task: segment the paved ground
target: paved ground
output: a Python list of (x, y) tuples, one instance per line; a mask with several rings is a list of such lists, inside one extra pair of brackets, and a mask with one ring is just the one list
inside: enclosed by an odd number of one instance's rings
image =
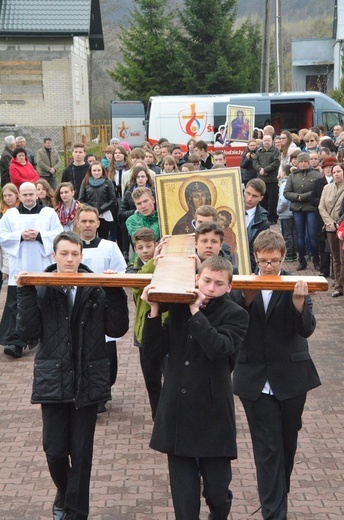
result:
[[(97, 426), (91, 488), (90, 520), (172, 520), (174, 516), (169, 491), (165, 456), (147, 448), (152, 425), (149, 407), (139, 366), (137, 351), (132, 345), (132, 329), (119, 345), (119, 374), (113, 393), (113, 399), (106, 413), (100, 416)], [(304, 425), (301, 432), (289, 500), (290, 508), (289, 520), (318, 519), (344, 519), (344, 486), (343, 482), (344, 464), (344, 395), (343, 334), (344, 298), (332, 299), (329, 293), (321, 293), (313, 297), (318, 328), (310, 340), (310, 348), (322, 380), (322, 387), (310, 392), (303, 418)], [(33, 352), (25, 353), (22, 359), (14, 360), (4, 355), (1, 348), (0, 362), (0, 520), (52, 520), (51, 506), (55, 493), (46, 466), (41, 446), (41, 420), (39, 407), (30, 405)], [(249, 433), (243, 410), (237, 400), (237, 417), (239, 457), (233, 464), (233, 483), (234, 501), (230, 519), (241, 520), (260, 519), (260, 513), (253, 513), (259, 507)], [(202, 505), (201, 520), (207, 519), (206, 508)], [(309, 269), (306, 274), (317, 274)], [(4, 288), (0, 296), (3, 303)]]

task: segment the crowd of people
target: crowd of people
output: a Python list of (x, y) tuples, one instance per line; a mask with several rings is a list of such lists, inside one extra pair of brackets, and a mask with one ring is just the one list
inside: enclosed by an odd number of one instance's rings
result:
[[(72, 161), (63, 171), (59, 184), (60, 157), (50, 138), (45, 138), (43, 148), (33, 155), (23, 137), (7, 136), (0, 162), (2, 193), (0, 228), (1, 273), (8, 278), (7, 298), (0, 326), (0, 339), (6, 355), (17, 360), (29, 349), (36, 348), (32, 402), (42, 406), (43, 444), (51, 477), (57, 490), (53, 506), (53, 520), (87, 520), (89, 512), (89, 487), (96, 416), (105, 410), (117, 375), (117, 340), (128, 331), (128, 309), (126, 291), (117, 287), (33, 287), (22, 285), (22, 273), (37, 271), (64, 273), (152, 273), (167, 238), (161, 236), (154, 189), (155, 175), (226, 167), (225, 151), (210, 153), (206, 142), (190, 138), (184, 156), (180, 145), (162, 139), (152, 147), (147, 141), (133, 151), (127, 143), (112, 139), (100, 158), (87, 154), (84, 143), (73, 144)], [(291, 292), (232, 290), (232, 275), (238, 273), (232, 237), (226, 233), (225, 216), (201, 198), (190, 220), (195, 239), (196, 287), (192, 304), (160, 305), (149, 300), (150, 285), (133, 291), (135, 304), (134, 335), (154, 423), (150, 447), (167, 454), (173, 504), (177, 520), (199, 520), (201, 480), (210, 520), (227, 520), (231, 506), (231, 461), (237, 457), (233, 393), (240, 397), (250, 426), (263, 519), (287, 519), (287, 497), (307, 391), (321, 384), (309, 352), (307, 339), (316, 327), (306, 281), (300, 280)], [(252, 273), (259, 275), (287, 274), (281, 264), (298, 259), (297, 271), (306, 269), (309, 254), (316, 269), (329, 277), (332, 264), (335, 281), (332, 297), (343, 296), (344, 146), (343, 132), (335, 126), (331, 149), (318, 127), (294, 135), (286, 130), (276, 137), (274, 127), (268, 126), (248, 143), (241, 162), (244, 214)], [(281, 233), (269, 228), (280, 221)]]

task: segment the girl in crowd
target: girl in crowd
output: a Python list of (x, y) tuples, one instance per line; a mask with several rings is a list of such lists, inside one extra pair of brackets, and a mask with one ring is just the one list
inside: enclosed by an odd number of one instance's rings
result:
[(154, 189), (153, 191), (154, 184), (147, 167), (145, 167), (141, 164), (138, 164), (133, 167), (130, 179), (125, 193), (123, 197), (122, 202), (120, 216), (122, 221), (125, 222), (131, 215), (135, 213), (136, 207), (134, 202), (132, 198), (132, 193), (136, 187), (150, 187), (154, 196)]
[(184, 162), (188, 162), (189, 156), (194, 153), (196, 141), (194, 138), (190, 138), (187, 142), (186, 147), (187, 145), (187, 151), (183, 157)]
[(111, 210), (114, 210), (115, 202), (115, 190), (113, 182), (108, 176), (108, 174), (100, 162), (97, 161), (91, 165), (81, 185), (79, 197), (79, 201), (97, 208), (99, 212), (100, 225), (98, 229), (98, 236), (101, 238), (108, 239), (111, 226), (114, 220), (113, 215)]
[(181, 168), (181, 172), (184, 173), (189, 172), (196, 171), (196, 166), (194, 164), (185, 162), (187, 163), (184, 163)]
[(54, 207), (54, 197), (55, 193), (54, 191), (51, 187), (47, 180), (41, 178), (34, 184), (36, 185), (38, 197), (43, 204), (48, 207)]
[(293, 151), (297, 148), (294, 142), (293, 142), (291, 133), (287, 130), (283, 130), (280, 137), (281, 139), (281, 160), (279, 170), (279, 177), (280, 179), (282, 173), (282, 169), (284, 165), (290, 164), (290, 156)]
[(17, 187), (12, 183), (6, 183), (2, 190), (2, 197), (0, 209), (0, 219), (8, 209), (18, 206), (20, 202), (19, 197), (19, 193)]
[(171, 155), (167, 155), (163, 160), (161, 166), (161, 173), (180, 173), (178, 169), (177, 165), (174, 159)]
[(76, 231), (76, 225), (75, 221), (76, 213), (79, 207), (80, 207), (80, 203), (74, 199), (75, 193), (74, 188), (72, 182), (61, 182), (57, 187), (55, 192), (54, 201), (54, 205), (56, 209), (57, 214), (62, 225), (65, 231)]
[[(19, 197), (19, 193), (17, 187), (12, 183), (8, 183), (3, 187), (2, 194), (0, 209), (0, 219), (8, 209), (18, 206), (20, 202)], [(3, 281), (7, 279), (9, 271), (8, 266), (8, 256), (6, 252), (0, 246), (0, 289), (1, 289)]]
[(101, 163), (108, 172), (108, 170), (115, 148), (113, 146), (109, 145), (108, 145), (105, 150), (104, 152), (104, 156), (101, 160)]
[(162, 157), (160, 144), (156, 143), (153, 147), (153, 151), (156, 159), (156, 163), (159, 167), (160, 166), (163, 158)]
[(326, 228), (327, 239), (331, 250), (333, 261), (333, 267), (335, 278), (335, 288), (332, 297), (336, 297), (343, 296), (344, 286), (344, 252), (342, 248), (342, 244), (336, 233), (337, 229), (337, 221), (340, 215), (340, 211), (344, 197), (344, 164), (334, 164), (331, 169), (333, 178), (333, 182), (324, 186), (320, 200), (319, 207), (319, 212)]
[(121, 199), (122, 195), (121, 187), (122, 181), (122, 176), (124, 172), (130, 169), (132, 165), (131, 160), (129, 153), (126, 148), (120, 145), (116, 145), (114, 149), (113, 153), (108, 169), (108, 176), (112, 181), (114, 185), (116, 194), (116, 200), (117, 198)]
[(24, 148), (16, 148), (13, 153), (13, 156), (10, 162), (9, 169), (9, 174), (11, 182), (19, 189), (20, 185), (24, 182), (31, 182), (35, 183), (40, 177), (28, 159), (27, 153)]

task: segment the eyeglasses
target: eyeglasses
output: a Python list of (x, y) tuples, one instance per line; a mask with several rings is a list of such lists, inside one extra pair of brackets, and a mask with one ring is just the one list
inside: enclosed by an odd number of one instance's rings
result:
[(270, 261), (262, 260), (256, 260), (257, 265), (261, 267), (266, 267), (269, 265), (271, 265), (273, 267), (278, 267), (282, 263), (282, 259), (278, 260), (274, 260)]
[(305, 140), (306, 144), (308, 142), (316, 142), (316, 139), (315, 139), (311, 138), (313, 139)]

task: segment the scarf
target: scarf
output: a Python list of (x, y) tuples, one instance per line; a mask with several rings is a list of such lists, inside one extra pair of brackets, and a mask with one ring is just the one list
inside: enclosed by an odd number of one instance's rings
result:
[(62, 203), (64, 202), (59, 202), (57, 210), (57, 214), (62, 225), (66, 225), (73, 222), (75, 218), (76, 212), (78, 208), (78, 204), (73, 197), (71, 206), (69, 209)]
[(91, 177), (89, 179), (89, 185), (94, 187), (101, 186), (105, 181), (105, 177), (102, 177), (98, 179), (93, 179), (95, 178)]

